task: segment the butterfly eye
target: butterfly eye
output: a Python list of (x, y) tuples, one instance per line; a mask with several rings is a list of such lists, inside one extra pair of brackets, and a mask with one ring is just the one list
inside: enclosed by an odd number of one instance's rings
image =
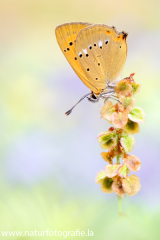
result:
[(100, 63), (98, 63), (98, 66), (100, 66)]
[(106, 39), (105, 44), (108, 44), (108, 40), (107, 41)]
[(67, 48), (68, 51), (71, 49)]
[(89, 68), (86, 70), (89, 71)]
[(69, 45), (72, 46), (73, 44), (73, 42), (70, 42)]
[(87, 57), (90, 55), (86, 54), (86, 58)]
[(121, 46), (120, 47), (121, 49)]
[(93, 45), (96, 47), (96, 44)]
[(98, 80), (98, 78), (94, 78), (97, 80)]
[(92, 49), (92, 46), (90, 44), (89, 49)]
[(77, 60), (76, 56), (75, 59), (76, 60)]

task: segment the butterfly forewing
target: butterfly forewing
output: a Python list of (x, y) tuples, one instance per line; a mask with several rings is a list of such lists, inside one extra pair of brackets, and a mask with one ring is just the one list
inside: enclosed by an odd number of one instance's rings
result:
[(75, 46), (76, 38), (79, 32), (83, 29), (91, 25), (90, 23), (80, 23), (74, 22), (76, 23), (68, 23), (61, 25), (56, 28), (56, 37), (59, 45), (63, 53), (73, 69), (82, 81), (88, 87), (93, 91), (96, 92), (97, 90), (88, 79), (81, 66), (78, 61), (77, 57), (75, 53)]
[(116, 31), (115, 28), (100, 24), (95, 24), (81, 30), (78, 35), (76, 39), (76, 43), (75, 52), (78, 60), (89, 82), (98, 89), (99, 94), (103, 88), (104, 89), (107, 87), (106, 83), (110, 83), (116, 81), (120, 75), (123, 69), (126, 59), (127, 55), (127, 51), (126, 34)]

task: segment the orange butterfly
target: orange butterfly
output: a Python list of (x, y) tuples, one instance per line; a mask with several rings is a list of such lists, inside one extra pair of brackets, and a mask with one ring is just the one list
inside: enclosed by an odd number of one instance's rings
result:
[(57, 40), (60, 47), (63, 53), (73, 69), (82, 81), (91, 91), (91, 93), (87, 94), (80, 99), (78, 103), (73, 106), (65, 115), (69, 115), (72, 111), (75, 106), (86, 97), (90, 94), (89, 101), (97, 101), (101, 98), (113, 98), (112, 95), (114, 92), (114, 87), (119, 80), (121, 80), (121, 75), (126, 61), (127, 53), (127, 44), (126, 39), (128, 34), (123, 31), (119, 32), (113, 27), (108, 26), (103, 24), (94, 24), (79, 22), (69, 23), (63, 24), (57, 27), (55, 31)]

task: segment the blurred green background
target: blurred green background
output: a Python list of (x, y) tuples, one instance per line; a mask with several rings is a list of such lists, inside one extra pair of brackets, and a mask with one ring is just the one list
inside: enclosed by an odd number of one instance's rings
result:
[[(159, 147), (160, 121), (159, 105), (160, 101), (160, 0), (138, 0), (132, 1), (120, 0), (44, 0), (0, 0), (0, 130), (1, 134), (0, 143), (0, 230), (22, 230), (26, 231), (67, 230), (72, 231), (78, 229), (85, 231), (89, 229), (95, 233), (91, 239), (112, 240), (116, 239), (155, 240), (160, 238), (159, 224), (160, 220), (160, 193), (159, 189), (160, 175)], [(146, 121), (141, 127), (140, 133), (135, 135), (136, 143), (133, 153), (141, 159), (142, 165), (141, 170), (136, 174), (140, 177), (142, 188), (136, 196), (123, 198), (123, 210), (127, 213), (128, 217), (117, 223), (117, 198), (115, 194), (109, 195), (101, 192), (100, 186), (95, 184), (95, 177), (98, 171), (104, 168), (105, 164), (100, 155), (101, 150), (96, 138), (99, 132), (107, 130), (110, 125), (104, 120), (100, 119), (99, 104), (93, 104), (85, 100), (76, 108), (70, 116), (66, 117), (64, 113), (72, 107), (84, 94), (88, 93), (87, 87), (80, 81), (67, 62), (56, 41), (54, 28), (64, 22), (80, 21), (107, 24), (128, 32), (128, 55), (123, 77), (135, 72), (135, 82), (142, 84), (141, 91), (136, 96), (136, 105), (141, 106), (146, 114)], [(38, 239), (38, 237), (18, 237), (9, 237), (9, 239)], [(56, 239), (63, 239), (63, 237), (49, 237)], [(0, 236), (0, 239), (8, 239), (4, 237)], [(48, 237), (39, 237), (44, 240)], [(73, 236), (66, 239), (74, 239)]]

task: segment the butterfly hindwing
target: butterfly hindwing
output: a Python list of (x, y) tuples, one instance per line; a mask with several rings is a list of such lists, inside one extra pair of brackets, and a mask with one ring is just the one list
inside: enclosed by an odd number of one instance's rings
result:
[(100, 24), (95, 24), (81, 30), (78, 35), (76, 39), (76, 45), (75, 50), (77, 58), (82, 68), (90, 83), (97, 88), (100, 93), (102, 89), (107, 88), (107, 82), (111, 83), (117, 80), (121, 73), (123, 69), (126, 60), (127, 54), (127, 49), (126, 36), (128, 35), (123, 32), (119, 32), (115, 30), (115, 28)]

